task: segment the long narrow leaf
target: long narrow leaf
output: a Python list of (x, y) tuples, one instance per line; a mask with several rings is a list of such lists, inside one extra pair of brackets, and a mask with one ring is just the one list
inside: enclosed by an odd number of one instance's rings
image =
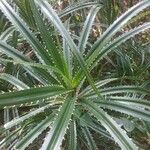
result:
[(92, 56), (91, 54), (90, 58), (94, 58), (92, 60), (96, 58), (97, 56), (98, 51), (100, 51), (103, 46), (104, 48), (105, 43), (106, 43), (111, 39), (113, 35), (121, 29), (130, 19), (136, 15), (141, 11), (147, 7), (150, 6), (150, 2), (149, 0), (146, 0), (142, 1), (132, 7), (118, 18), (113, 24), (109, 26), (109, 27), (101, 36), (93, 46), (91, 50), (92, 52)]
[[(10, 62), (14, 64), (15, 65), (24, 65), (22, 66), (29, 68), (25, 70), (30, 71), (30, 74), (32, 70), (30, 70), (31, 69), (33, 69), (30, 67), (34, 67), (34, 70), (32, 71), (36, 71), (35, 76), (36, 75), (38, 74), (40, 70), (38, 69), (42, 69), (41, 72), (42, 70), (41, 74), (48, 73), (50, 81), (52, 81), (53, 78), (54, 80), (55, 82), (55, 80), (48, 71), (51, 72), (59, 74), (61, 77), (62, 78), (67, 82), (67, 81), (70, 82), (68, 78), (64, 75), (63, 75), (61, 71), (55, 67), (48, 65), (37, 63), (22, 61), (18, 60), (14, 61), (16, 60), (12, 60), (0, 58), (1, 61), (4, 62)], [(45, 84), (47, 84), (46, 82)], [(36, 67), (36, 70), (35, 69)], [(38, 77), (39, 79), (39, 76)]]
[(69, 138), (68, 149), (71, 150), (76, 150), (77, 144), (77, 130), (76, 132), (77, 128), (76, 130), (76, 124), (75, 120), (72, 120), (69, 127)]
[(43, 63), (46, 62), (44, 63), (50, 64), (50, 59), (48, 58), (50, 58), (46, 51), (41, 45), (40, 43), (35, 36), (29, 29), (25, 24), (25, 23), (15, 12), (7, 2), (8, 1), (2, 0), (0, 2), (0, 8), (3, 12), (8, 18), (15, 26), (23, 35), (26, 38), (33, 48), (34, 51), (35, 49), (35, 52), (40, 61)]
[(71, 13), (80, 9), (85, 9), (83, 8), (90, 7), (96, 5), (101, 5), (97, 2), (85, 2), (87, 3), (83, 2), (85, 1), (81, 2), (82, 1), (75, 3), (61, 11), (59, 14), (59, 18), (60, 16), (61, 18)]
[[(70, 50), (70, 48), (67, 43), (66, 39), (63, 38), (63, 52), (64, 58), (66, 62), (69, 73), (70, 76), (72, 76), (73, 64), (72, 65), (73, 59), (73, 58), (72, 54)], [(70, 19), (66, 21), (64, 25), (65, 25), (67, 30), (69, 30), (70, 25), (69, 22), (70, 24)]]
[[(118, 86), (114, 87), (110, 87), (106, 88), (100, 90), (102, 96), (103, 95), (109, 95), (123, 93), (137, 93), (146, 95), (150, 95), (150, 90), (148, 89), (142, 88), (144, 87), (136, 86)], [(93, 93), (95, 92), (91, 92), (87, 94), (89, 97), (98, 97)]]
[(82, 132), (83, 132), (86, 140), (87, 140), (89, 148), (89, 150), (96, 150), (97, 149), (96, 146), (95, 142), (88, 128), (87, 127), (83, 127), (85, 128), (82, 128)]
[(79, 117), (81, 124), (83, 127), (86, 126), (90, 128), (98, 133), (103, 136), (112, 140), (111, 136), (110, 135), (105, 129), (104, 127), (103, 127), (99, 124), (95, 124), (93, 120), (90, 115), (86, 113), (84, 115), (83, 114), (81, 118), (78, 114), (78, 113), (75, 114)]
[(25, 61), (30, 61), (30, 59), (25, 56), (20, 52), (16, 50), (16, 49), (10, 46), (4, 42), (0, 41), (0, 51), (5, 54), (15, 59), (17, 59)]
[(125, 104), (130, 104), (128, 105), (133, 104), (131, 105), (136, 106), (146, 108), (150, 110), (150, 101), (149, 101), (145, 99), (135, 98), (124, 96), (123, 97), (119, 96), (112, 96), (108, 97), (108, 100), (112, 101), (121, 102)]
[(22, 129), (20, 128), (17, 129), (9, 134), (7, 137), (0, 141), (0, 149), (3, 149), (5, 145), (5, 143), (10, 142), (11, 138), (12, 140), (14, 136), (15, 137), (17, 133)]
[(4, 41), (5, 43), (7, 40), (14, 31), (14, 27), (12, 26), (10, 27), (3, 32), (0, 36), (0, 40)]
[(54, 64), (61, 70), (63, 71), (61, 72), (65, 72), (62, 70), (66, 67), (64, 61), (61, 56), (61, 52), (55, 44), (53, 39), (50, 33), (47, 29), (47, 27), (43, 21), (42, 17), (39, 12), (34, 2), (35, 1), (30, 1), (30, 3), (33, 13), (36, 23), (37, 26), (40, 32), (44, 43), (47, 48), (49, 53), (50, 53), (51, 58), (53, 58)]
[(0, 75), (0, 79), (2, 79), (6, 81), (11, 83), (11, 84), (15, 86), (19, 89), (27, 89), (30, 87), (28, 86), (24, 83), (18, 79), (11, 75), (5, 73), (1, 73)]
[[(4, 42), (0, 41), (0, 51), (5, 54), (14, 59), (18, 61), (19, 59), (19, 61), (23, 61), (24, 63), (27, 62), (33, 62), (30, 59), (25, 56), (20, 52), (14, 48)], [(54, 81), (56, 81), (51, 75), (43, 70), (41, 73), (41, 69), (37, 69), (29, 67), (24, 67), (25, 71), (26, 70), (34, 77), (39, 81), (42, 83), (44, 83), (46, 84), (46, 82), (45, 80), (53, 81), (51, 79), (53, 78)], [(1, 60), (3, 59), (1, 58), (0, 58)], [(59, 82), (54, 82), (57, 83)]]
[[(116, 80), (118, 80), (118, 78), (111, 78), (109, 79), (105, 79), (95, 83), (96, 87), (99, 88), (107, 84)], [(80, 94), (82, 95), (84, 93), (90, 93), (92, 90), (91, 86), (86, 87), (83, 91), (82, 89), (82, 92)]]
[(83, 58), (78, 49), (77, 48), (77, 47), (71, 38), (68, 31), (65, 28), (63, 24), (60, 19), (56, 13), (49, 4), (48, 2), (44, 1), (37, 0), (36, 2), (39, 6), (43, 12), (53, 23), (57, 28), (61, 34), (66, 40), (68, 44), (69, 45), (71, 50), (76, 57), (79, 63), (87, 78), (87, 79), (93, 88), (96, 93), (101, 97), (99, 93), (98, 94), (97, 89), (95, 85), (94, 86), (94, 82), (87, 68)]
[(45, 111), (45, 109), (46, 109), (54, 105), (54, 104), (58, 104), (60, 103), (52, 102), (49, 104), (47, 104), (47, 105), (34, 110), (33, 110), (25, 115), (21, 116), (18, 118), (16, 118), (12, 120), (9, 122), (8, 122), (4, 125), (5, 129), (8, 129), (14, 127), (14, 126), (19, 124), (26, 120), (26, 119), (30, 119), (28, 118), (33, 117), (38, 114)]
[(84, 53), (88, 38), (90, 31), (94, 21), (96, 15), (100, 8), (101, 7), (93, 6), (88, 15), (86, 20), (84, 24), (83, 30), (81, 34), (81, 36), (79, 42), (79, 46), (78, 46), (80, 51), (83, 53)]
[(65, 101), (60, 110), (58, 113), (58, 114), (50, 131), (46, 136), (45, 140), (42, 146), (42, 150), (57, 150), (59, 149), (62, 142), (67, 128), (69, 123), (74, 109), (75, 103), (75, 98), (73, 98), (69, 96), (68, 97)]
[(142, 119), (146, 121), (150, 121), (150, 114), (149, 112), (142, 109), (143, 108), (138, 108), (135, 106), (133, 107), (129, 105), (122, 103), (110, 101), (103, 101), (95, 100), (97, 101), (94, 101), (98, 103), (100, 107), (102, 107), (110, 109), (121, 112), (122, 113), (124, 113), (132, 116), (135, 117)]
[(49, 98), (60, 95), (61, 94), (68, 92), (68, 90), (67, 90), (62, 87), (57, 85), (52, 85), (54, 86), (49, 86), (33, 88), (28, 89), (20, 91), (12, 92), (7, 92), (3, 94), (0, 94), (0, 107), (8, 105), (22, 104), (24, 103), (31, 102), (39, 100), (41, 101), (45, 98)]
[[(144, 23), (144, 24), (133, 29), (123, 34), (119, 37), (114, 40), (109, 44), (105, 47), (101, 49), (101, 50), (98, 55), (95, 61), (94, 60), (94, 65), (91, 66), (93, 66), (92, 69), (98, 61), (99, 61), (110, 52), (123, 43), (132, 37), (133, 37), (137, 34), (141, 32), (150, 28), (150, 23)], [(93, 61), (90, 59), (87, 60), (89, 66), (91, 65), (90, 61)]]
[(24, 149), (36, 139), (47, 127), (51, 125), (54, 118), (54, 117), (53, 113), (52, 115), (50, 115), (41, 122), (31, 130), (19, 141), (17, 143), (15, 146), (15, 148), (20, 150)]
[[(93, 66), (94, 68), (96, 64), (96, 62), (100, 60), (99, 59), (93, 64), (93, 60), (94, 62), (97, 57), (98, 57), (99, 53), (103, 47), (107, 45), (105, 44), (109, 42), (109, 41), (115, 33), (119, 31), (128, 21), (138, 13), (147, 7), (150, 6), (150, 2), (149, 0), (145, 0), (135, 5), (131, 8), (125, 13), (118, 18), (107, 30), (103, 33), (97, 41), (92, 47), (89, 54), (88, 54), (86, 62), (87, 62), (87, 65), (89, 68), (90, 66), (92, 70)], [(79, 77), (83, 77), (82, 69), (81, 71), (80, 69), (75, 79), (78, 80), (81, 78)], [(126, 39), (128, 39), (134, 35), (130, 34), (132, 35)], [(93, 65), (92, 64), (92, 68), (91, 65), (92, 63)], [(141, 32), (143, 29), (140, 31)], [(137, 34), (136, 32), (135, 34)], [(124, 42), (123, 40), (122, 42)], [(138, 32), (139, 34), (139, 31)]]
[(91, 101), (83, 100), (82, 103), (88, 111), (92, 113), (101, 123), (109, 132), (115, 140), (123, 150), (128, 150), (126, 149), (133, 150), (137, 150), (137, 147), (135, 145), (127, 135), (119, 126), (108, 114), (101, 109), (102, 108), (97, 107), (97, 105)]
[(52, 66), (38, 63), (30, 62), (23, 61), (17, 60), (13, 60), (0, 58), (1, 61), (4, 62), (10, 62), (16, 65), (18, 64), (19, 66), (19, 64), (27, 67), (34, 67), (46, 70), (50, 70), (49, 71), (58, 73), (62, 75), (61, 71), (58, 69)]

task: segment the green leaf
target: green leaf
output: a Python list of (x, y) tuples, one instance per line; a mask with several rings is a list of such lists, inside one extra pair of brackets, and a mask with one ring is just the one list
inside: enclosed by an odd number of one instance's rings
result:
[(12, 58), (19, 60), (26, 61), (30, 61), (30, 59), (25, 56), (20, 52), (18, 51), (14, 48), (5, 43), (6, 42), (0, 41), (0, 51), (5, 54), (11, 57)]
[(92, 101), (86, 100), (84, 100), (81, 102), (84, 107), (98, 119), (101, 123), (108, 131), (123, 150), (137, 150), (137, 147), (135, 145), (127, 135), (124, 130), (120, 128), (118, 124), (105, 112), (94, 103)]
[(30, 119), (29, 118), (34, 116), (40, 113), (46, 111), (44, 110), (54, 105), (59, 104), (61, 103), (59, 102), (52, 102), (54, 101), (50, 102), (51, 103), (37, 109), (33, 110), (25, 115), (21, 116), (18, 118), (16, 118), (12, 120), (9, 122), (8, 122), (4, 125), (5, 129), (8, 129), (14, 127), (14, 126), (19, 124), (26, 120), (26, 119)]
[(69, 92), (69, 90), (67, 90), (62, 87), (58, 85), (51, 85), (53, 86), (48, 86), (42, 87), (32, 88), (20, 91), (12, 92), (7, 92), (3, 94), (0, 94), (0, 107), (8, 105), (16, 105), (23, 104), (29, 102), (33, 102), (38, 100), (41, 101), (46, 98), (51, 98), (59, 95), (62, 94)]
[[(80, 148), (84, 145), (85, 148), (88, 149), (88, 144), (86, 143), (86, 139), (81, 129), (78, 129), (77, 132), (78, 138), (79, 140), (77, 146), (77, 150), (83, 150)], [(80, 143), (80, 141), (81, 141), (81, 142)]]
[[(94, 63), (95, 64), (92, 64), (93, 67), (92, 68), (95, 66), (98, 61), (99, 61), (110, 52), (123, 43), (132, 37), (133, 37), (137, 34), (141, 32), (150, 28), (150, 23), (144, 23), (144, 24), (137, 27), (131, 30), (130, 30), (127, 32), (123, 34), (119, 37), (114, 40), (108, 44), (103, 48), (102, 48), (98, 54), (98, 55)], [(91, 62), (89, 62), (93, 60), (89, 59), (87, 61), (89, 67), (91, 64)]]
[(150, 6), (150, 2), (149, 0), (146, 0), (142, 1), (138, 3), (132, 7), (127, 11), (123, 14), (111, 25), (107, 29), (96, 42), (93, 46), (91, 50), (92, 54), (92, 56), (90, 53), (89, 58), (89, 60), (93, 62), (93, 61), (97, 56), (97, 55), (101, 49), (105, 46), (105, 44), (109, 42), (109, 41), (115, 33), (119, 31), (130, 19), (136, 15), (141, 11), (147, 7)]
[(93, 6), (90, 11), (84, 24), (83, 31), (82, 30), (81, 34), (78, 47), (79, 47), (79, 52), (80, 50), (83, 54), (84, 53), (86, 46), (87, 42), (90, 32), (91, 29), (96, 15), (100, 8), (101, 7)]
[(51, 20), (56, 27), (59, 31), (63, 37), (64, 38), (66, 39), (67, 43), (70, 47), (71, 50), (76, 57), (87, 78), (87, 79), (93, 88), (96, 93), (101, 97), (99, 93), (97, 92), (97, 88), (95, 87), (94, 82), (87, 68), (83, 58), (78, 49), (77, 48), (77, 47), (71, 38), (68, 31), (66, 29), (60, 19), (56, 13), (52, 8), (47, 1), (43, 1), (37, 0), (36, 2), (39, 6), (43, 12), (48, 18), (50, 20)]
[(25, 39), (26, 38), (33, 48), (33, 49), (35, 52), (35, 53), (41, 62), (44, 63), (50, 64), (50, 57), (47, 53), (46, 51), (41, 45), (37, 38), (35, 38), (35, 36), (29, 29), (26, 25), (24, 21), (19, 17), (7, 2), (8, 1), (2, 0), (0, 2), (0, 8), (2, 11), (6, 16), (15, 26), (23, 35)]
[(97, 149), (96, 146), (95, 142), (88, 128), (87, 127), (83, 127), (85, 128), (82, 128), (82, 132), (83, 132), (86, 140), (87, 140), (89, 148), (87, 149), (92, 150), (96, 150)]
[(131, 116), (139, 118), (149, 122), (150, 121), (149, 117), (150, 119), (150, 115), (149, 111), (144, 110), (143, 108), (139, 108), (135, 106), (134, 107), (129, 105), (130, 104), (126, 104), (112, 101), (105, 101), (95, 100), (97, 101), (93, 101), (96, 102), (98, 104), (99, 104), (100, 107), (102, 107), (110, 109), (121, 112), (122, 113), (124, 113), (128, 115), (132, 115)]
[(36, 25), (33, 15), (30, 4), (29, 3), (30, 0), (25, 0), (17, 1), (19, 0), (14, 0), (14, 2), (17, 6), (19, 8), (18, 11), (22, 19), (23, 18), (25, 21), (30, 27), (31, 28), (34, 30), (36, 30)]
[(5, 73), (1, 73), (0, 75), (0, 79), (2, 79), (10, 83), (15, 86), (19, 89), (27, 89), (30, 87), (28, 86), (24, 83), (15, 77), (11, 75)]
[(16, 134), (22, 129), (20, 128), (16, 129), (16, 130), (11, 132), (7, 137), (0, 141), (0, 149), (3, 149), (5, 145), (5, 143), (10, 142), (11, 139), (15, 136), (16, 136)]
[(111, 138), (109, 133), (103, 128), (105, 127), (103, 127), (99, 124), (98, 123), (96, 124), (88, 113), (83, 114), (85, 115), (79, 116), (79, 115), (76, 111), (76, 114), (80, 121), (81, 126), (84, 126), (82, 127), (86, 126), (90, 128), (101, 135), (112, 140), (112, 138)]
[(64, 77), (66, 77), (62, 75), (62, 72), (58, 69), (55, 67), (48, 65), (37, 63), (31, 62), (33, 61), (29, 62), (17, 60), (13, 60), (0, 58), (1, 61), (6, 62), (10, 62), (14, 64), (15, 65), (19, 64), (27, 67), (35, 67), (39, 69), (40, 68), (41, 69), (48, 70), (48, 71), (57, 73), (61, 75)]
[[(33, 62), (30, 59), (25, 56), (20, 52), (14, 48), (4, 42), (0, 41), (0, 51), (5, 54), (12, 58), (16, 61), (23, 61), (25, 65), (25, 61), (26, 63), (29, 62)], [(47, 84), (47, 82), (45, 80), (53, 81), (54, 79), (54, 83), (59, 83), (55, 81), (57, 80), (53, 78), (52, 75), (51, 75), (43, 70), (42, 71), (41, 73), (41, 69), (38, 68), (38, 69), (33, 68), (29, 67), (24, 67), (25, 71), (26, 70), (34, 77), (39, 81), (42, 83)], [(5, 60), (1, 58), (0, 58), (0, 60)]]
[(8, 28), (0, 35), (0, 40), (4, 42), (6, 42), (10, 36), (14, 31), (14, 27), (12, 26)]
[[(33, 67), (34, 67), (33, 71), (36, 71), (35, 74), (34, 73), (33, 76), (34, 78), (34, 74), (36, 76), (35, 78), (37, 77), (39, 79), (38, 73), (42, 73), (40, 74), (44, 75), (44, 73), (48, 73), (49, 72), (47, 71), (51, 72), (51, 76), (49, 73), (48, 76), (49, 74), (49, 78), (50, 82), (48, 83), (52, 82), (54, 79), (54, 82), (57, 78), (57, 76), (55, 80), (53, 77), (53, 76), (55, 77), (52, 73), (56, 73), (60, 75), (60, 77), (64, 79), (66, 83), (67, 81), (68, 83), (70, 82), (68, 78), (64, 75), (62, 73), (57, 67), (55, 67), (48, 65), (38, 63), (30, 62), (23, 61), (17, 60), (13, 61), (15, 60), (12, 60), (0, 58), (1, 61), (4, 62), (10, 62), (14, 64), (15, 65), (20, 64), (18, 65), (22, 65), (27, 68), (28, 68), (27, 71), (30, 71), (31, 74), (32, 68)], [(43, 72), (39, 72), (40, 70), (38, 69), (42, 69), (41, 71)], [(45, 84), (47, 85), (47, 81)], [(41, 82), (41, 79), (40, 80)]]
[(48, 50), (49, 54), (54, 62), (54, 63), (59, 69), (60, 70), (63, 72), (64, 72), (64, 67), (65, 69), (66, 65), (63, 59), (63, 57), (61, 57), (62, 53), (60, 52), (58, 48), (54, 42), (54, 41), (50, 33), (47, 28), (48, 28), (43, 21), (42, 15), (39, 12), (34, 2), (34, 0), (32, 1), (30, 0), (30, 3), (33, 13), (36, 23), (37, 26), (39, 30), (45, 46), (46, 46), (47, 50)]
[(92, 5), (97, 5), (102, 6), (97, 2), (88, 2), (84, 3), (83, 0), (82, 1), (81, 3), (81, 1), (73, 4), (69, 6), (63, 10), (59, 13), (59, 17), (61, 18), (71, 13), (80, 9), (85, 9), (83, 8), (94, 6)]
[[(119, 94), (120, 92), (120, 94), (123, 93), (137, 93), (146, 95), (150, 95), (150, 90), (148, 89), (142, 88), (144, 87), (136, 86), (117, 86), (115, 87), (110, 87), (102, 89), (100, 89), (101, 95)], [(92, 97), (97, 97), (94, 92), (91, 92), (87, 94), (87, 96)]]
[(68, 149), (71, 150), (76, 150), (77, 144), (77, 135), (76, 128), (76, 124), (75, 120), (72, 120), (69, 126), (69, 138)]
[[(99, 88), (107, 84), (116, 80), (118, 80), (118, 78), (108, 78), (110, 79), (106, 79), (96, 82), (95, 84), (97, 88)], [(85, 89), (84, 88), (80, 94), (81, 95), (92, 92), (92, 90), (91, 86), (87, 86)]]
[(16, 143), (15, 148), (19, 150), (23, 150), (37, 138), (44, 130), (46, 130), (47, 127), (51, 125), (54, 118), (54, 116), (55, 115), (51, 114), (38, 124), (31, 130), (20, 140)]
[[(72, 76), (73, 64), (73, 58), (72, 54), (70, 50), (70, 48), (67, 43), (66, 39), (63, 38), (63, 52), (64, 58), (66, 62), (68, 70), (70, 76)], [(70, 24), (70, 19), (69, 19), (64, 23), (66, 24), (64, 24), (67, 30), (69, 30)]]
[(41, 149), (44, 150), (58, 150), (62, 142), (67, 128), (71, 118), (75, 105), (75, 101), (76, 99), (72, 97), (68, 96), (61, 108), (57, 115), (53, 125), (49, 133), (47, 134), (44, 142)]
[[(106, 48), (103, 46), (106, 46), (106, 43), (108, 43), (115, 33), (119, 31), (129, 20), (141, 11), (150, 5), (150, 1), (148, 0), (144, 0), (146, 1), (143, 1), (135, 5), (126, 12), (119, 17), (115, 22), (114, 20), (114, 23), (107, 28), (107, 29), (100, 37), (95, 43), (92, 47), (88, 55), (86, 60), (88, 68), (89, 67), (91, 67), (91, 70), (94, 66), (95, 67), (97, 61), (98, 63), (99, 59), (97, 59), (97, 60), (93, 65), (93, 61), (95, 61), (95, 60), (101, 51), (102, 48)], [(75, 78), (76, 80), (80, 80), (81, 77), (83, 77), (83, 73), (80, 69)], [(128, 39), (132, 36), (134, 35), (130, 34), (132, 35), (126, 39)], [(139, 34), (139, 31), (138, 32)], [(92, 64), (92, 67), (91, 66)]]
[(136, 98), (132, 97), (134, 98), (125, 96), (122, 97), (120, 96), (111, 96), (107, 98), (109, 99), (107, 100), (113, 101), (120, 102), (124, 104), (129, 104), (130, 106), (130, 104), (134, 106), (143, 107), (149, 109), (150, 109), (150, 102), (149, 101), (145, 99)]

